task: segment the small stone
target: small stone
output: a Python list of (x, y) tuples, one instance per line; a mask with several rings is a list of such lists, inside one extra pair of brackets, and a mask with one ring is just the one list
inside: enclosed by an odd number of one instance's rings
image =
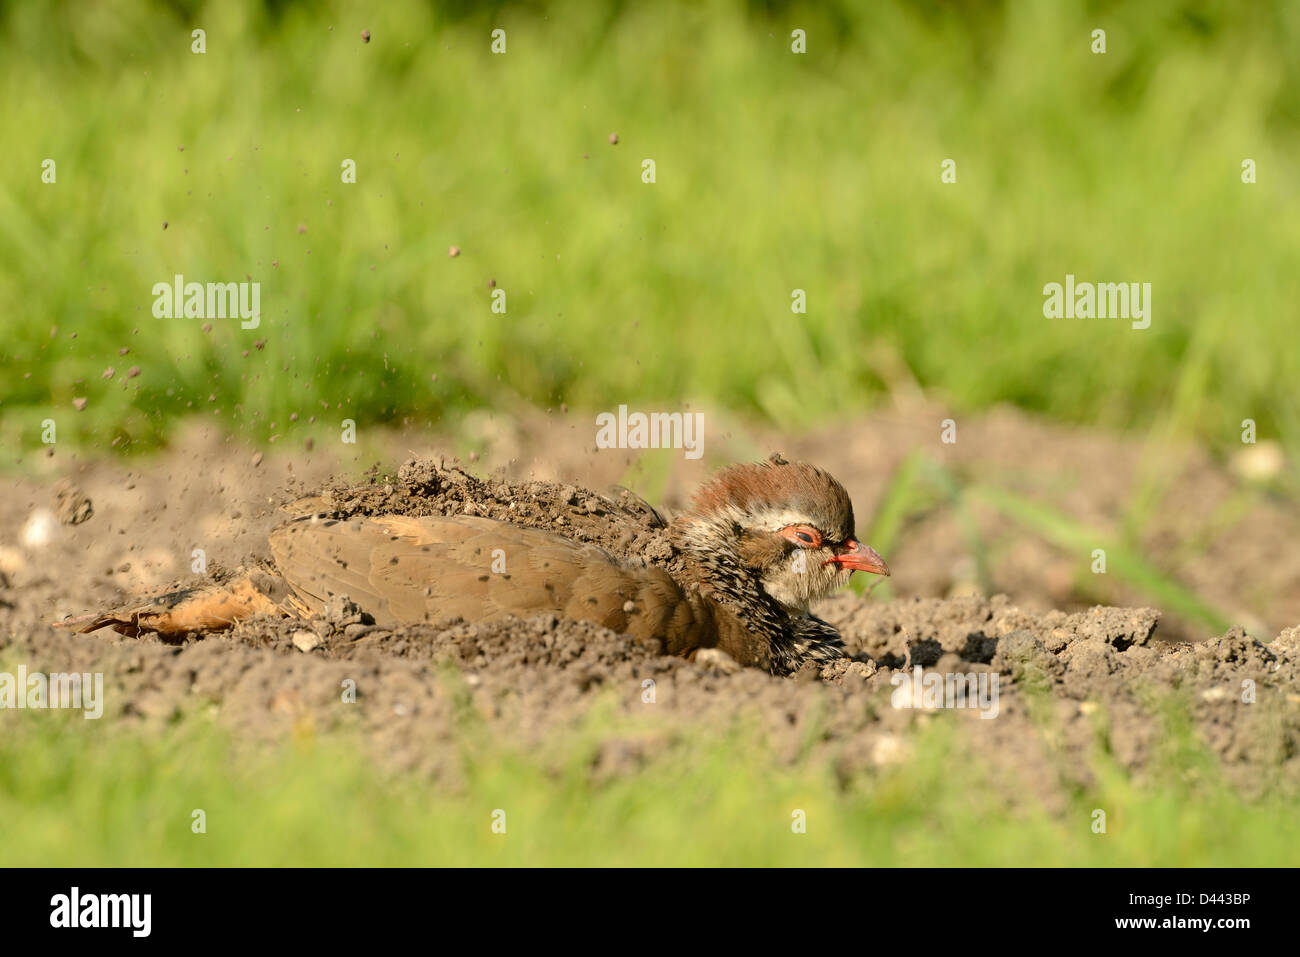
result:
[(704, 648), (696, 652), (694, 660), (697, 665), (712, 668), (726, 674), (733, 674), (739, 671), (741, 667), (737, 661), (724, 651), (716, 648)]
[(361, 31), (361, 37), (364, 43), (369, 43), (371, 38), (370, 30), (366, 29)]
[(903, 739), (894, 734), (884, 733), (874, 743), (871, 750), (871, 760), (878, 765), (889, 765), (898, 763), (904, 756), (906, 749)]
[(449, 258), (455, 258), (459, 256), (461, 251), (459, 247), (454, 245), (449, 247), (448, 254)]
[(323, 643), (320, 637), (311, 631), (302, 630), (295, 632), (292, 636), (292, 641), (295, 647), (300, 651), (305, 653), (309, 652), (318, 647)]
[(1255, 444), (1247, 445), (1232, 455), (1229, 460), (1229, 469), (1237, 477), (1246, 481), (1265, 483), (1275, 479), (1284, 472), (1286, 464), (1281, 444), (1271, 440), (1262, 440)]
[(874, 675), (877, 671), (878, 667), (874, 661), (860, 661), (856, 660), (851, 662), (845, 670), (845, 677), (851, 677), (865, 681)]

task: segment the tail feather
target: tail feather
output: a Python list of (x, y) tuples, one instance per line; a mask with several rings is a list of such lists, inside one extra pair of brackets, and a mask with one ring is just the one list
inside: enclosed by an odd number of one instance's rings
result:
[(142, 603), (109, 612), (79, 616), (52, 623), (55, 627), (70, 628), (84, 634), (111, 626), (122, 635), (135, 636), (145, 632), (156, 633), (164, 637), (179, 638), (189, 633), (222, 630), (245, 618), (260, 613), (296, 616), (291, 605), (285, 603), (287, 588), (282, 579), (259, 573), (253, 573), (223, 584), (207, 584), (166, 593)]

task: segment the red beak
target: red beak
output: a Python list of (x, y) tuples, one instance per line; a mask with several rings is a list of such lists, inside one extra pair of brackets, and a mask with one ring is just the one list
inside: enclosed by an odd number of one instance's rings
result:
[(889, 576), (890, 572), (887, 565), (880, 555), (871, 548), (855, 540), (851, 539), (845, 542), (845, 550), (829, 559), (826, 563), (834, 563), (841, 567), (856, 571), (860, 570), (884, 576)]

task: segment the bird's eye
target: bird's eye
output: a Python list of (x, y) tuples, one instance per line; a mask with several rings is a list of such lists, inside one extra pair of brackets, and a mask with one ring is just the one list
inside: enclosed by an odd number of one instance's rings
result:
[(780, 535), (801, 546), (821, 547), (822, 542), (821, 533), (811, 526), (803, 525), (792, 525), (781, 529)]

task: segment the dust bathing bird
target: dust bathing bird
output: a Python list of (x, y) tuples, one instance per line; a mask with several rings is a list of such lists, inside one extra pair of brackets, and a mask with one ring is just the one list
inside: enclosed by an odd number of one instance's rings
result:
[(696, 492), (689, 508), (668, 523), (646, 507), (682, 558), (679, 571), (618, 559), (598, 546), (575, 542), (550, 532), (476, 516), (414, 516), (387, 514), (338, 520), (322, 517), (307, 499), (287, 511), (299, 513), (269, 535), (275, 573), (254, 572), (232, 581), (174, 592), (124, 610), (66, 620), (58, 624), (87, 632), (109, 625), (128, 636), (150, 631), (173, 638), (225, 628), (259, 612), (302, 618), (321, 611), (330, 600), (344, 595), (382, 626), (459, 617), (471, 623), (548, 613), (598, 624), (670, 654), (693, 658), (701, 649), (718, 649), (742, 664), (785, 675), (808, 661), (829, 661), (846, 655), (835, 627), (811, 614), (809, 605), (847, 583), (854, 571), (889, 575), (884, 559), (856, 538), (852, 504), (844, 487), (824, 470), (774, 456), (765, 462), (727, 467)]

